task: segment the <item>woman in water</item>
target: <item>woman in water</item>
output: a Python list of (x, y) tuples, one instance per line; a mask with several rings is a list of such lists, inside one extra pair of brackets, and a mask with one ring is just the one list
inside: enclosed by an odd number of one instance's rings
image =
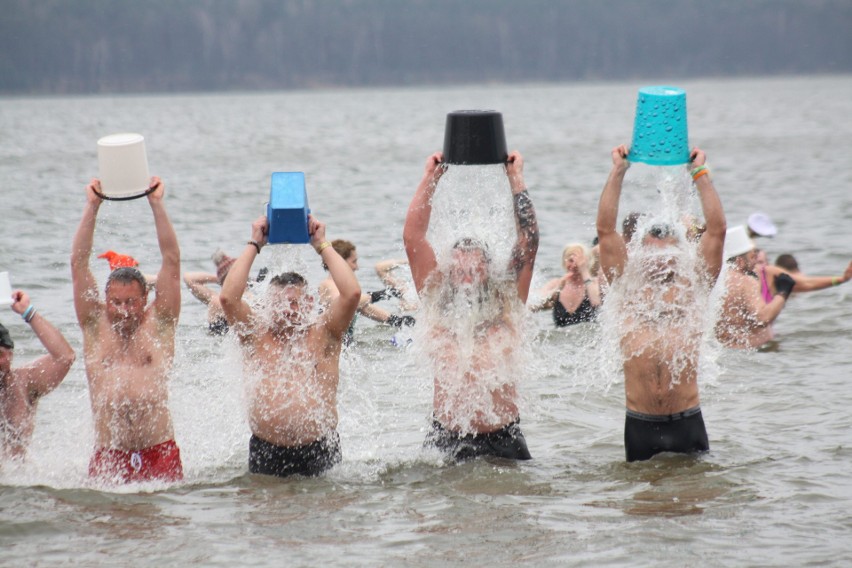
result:
[(599, 282), (591, 273), (589, 265), (590, 251), (585, 245), (576, 243), (566, 245), (563, 251), (562, 262), (565, 272), (563, 276), (551, 280), (540, 290), (540, 296), (545, 299), (532, 307), (533, 312), (552, 309), (554, 323), (557, 328), (593, 320), (601, 303), (601, 292)]

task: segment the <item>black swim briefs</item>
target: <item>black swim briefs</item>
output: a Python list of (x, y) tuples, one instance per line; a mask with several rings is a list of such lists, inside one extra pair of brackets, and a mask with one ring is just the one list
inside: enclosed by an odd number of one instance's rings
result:
[(709, 443), (700, 407), (696, 406), (680, 413), (668, 415), (650, 415), (627, 410), (624, 435), (627, 462), (646, 460), (661, 452), (691, 453), (709, 451)]
[(455, 461), (464, 461), (480, 456), (491, 456), (508, 459), (521, 460), (527, 460), (532, 459), (526, 444), (525, 438), (520, 428), (519, 419), (498, 430), (488, 433), (462, 435), (445, 428), (435, 419), (432, 423), (432, 430), (428, 433), (423, 447), (434, 447), (444, 452)]
[(338, 434), (334, 431), (331, 435), (304, 446), (292, 447), (278, 446), (252, 435), (249, 450), (249, 471), (253, 473), (285, 477), (293, 475), (316, 476), (337, 464), (342, 459)]

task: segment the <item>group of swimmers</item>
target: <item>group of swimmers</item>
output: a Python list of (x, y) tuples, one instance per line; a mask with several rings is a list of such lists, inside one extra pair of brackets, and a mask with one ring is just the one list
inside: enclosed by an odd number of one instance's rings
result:
[[(736, 237), (742, 227), (729, 229), (702, 150), (693, 149), (687, 167), (704, 213), (701, 228), (684, 234), (697, 253), (695, 263), (683, 263), (671, 252), (684, 244), (680, 232), (664, 224), (652, 224), (631, 237), (616, 230), (622, 185), (629, 166), (626, 145), (611, 150), (612, 166), (598, 205), (595, 274), (583, 249), (566, 250), (563, 259), (566, 275), (547, 283), (536, 309), (553, 309), (556, 323), (591, 320), (608, 286), (607, 302), (613, 301), (623, 365), (626, 405), (624, 436), (627, 461), (644, 460), (662, 452), (696, 453), (710, 449), (700, 407), (697, 374), (703, 326), (690, 324), (697, 306), (715, 285), (726, 259), (731, 268), (718, 336), (727, 345), (756, 347), (764, 339), (763, 332), (804, 277), (770, 271), (773, 297), (764, 300), (754, 270), (754, 244)], [(314, 216), (308, 218), (309, 241), (329, 275), (320, 287), (321, 311), (315, 311), (305, 278), (294, 271), (271, 275), (262, 298), (250, 298), (251, 268), (267, 244), (270, 223), (264, 215), (252, 222), (248, 239), (237, 258), (217, 254), (217, 275), (185, 274), (184, 279), (194, 295), (209, 305), (210, 331), (230, 333), (240, 345), (248, 390), (249, 472), (276, 476), (317, 475), (341, 461), (337, 401), (340, 355), (357, 312), (394, 325), (414, 325), (415, 318), (368, 310), (389, 291), (363, 293), (354, 271), (358, 266), (353, 245), (326, 239), (326, 225)], [(427, 236), (432, 216), (432, 199), (447, 167), (440, 152), (430, 155), (404, 220), (403, 243), (420, 306), (416, 321), (424, 330), (433, 379), (432, 427), (424, 444), (442, 451), (453, 461), (485, 455), (520, 461), (532, 458), (520, 427), (517, 390), (512, 371), (514, 348), (521, 343), (519, 319), (525, 313), (539, 241), (537, 215), (523, 177), (524, 159), (518, 151), (510, 154), (504, 164), (513, 206), (515, 241), (507, 267), (495, 267), (487, 244), (471, 237), (457, 240), (442, 263)], [(175, 333), (181, 305), (180, 248), (164, 204), (165, 184), (154, 176), (147, 197), (154, 219), (162, 263), (156, 275), (146, 277), (129, 258), (105, 252), (111, 268), (102, 299), (90, 265), (97, 215), (102, 202), (98, 179), (86, 186), (86, 204), (72, 244), (71, 265), (76, 316), (83, 334), (83, 354), (94, 424), (94, 447), (88, 475), (103, 482), (176, 481), (184, 477), (168, 401), (168, 379), (175, 352)], [(0, 460), (23, 459), (32, 434), (37, 401), (60, 383), (75, 361), (75, 351), (21, 290), (15, 290), (11, 309), (29, 324), (49, 353), (23, 367), (11, 368), (14, 343), (5, 327), (0, 326)], [(454, 318), (434, 317), (452, 305), (490, 308), (464, 310)], [(652, 252), (649, 262), (629, 262), (639, 250)], [(832, 285), (852, 279), (852, 262), (844, 274), (829, 281)], [(222, 287), (218, 294), (206, 285), (216, 282)], [(390, 261), (382, 268), (387, 272), (400, 261)]]

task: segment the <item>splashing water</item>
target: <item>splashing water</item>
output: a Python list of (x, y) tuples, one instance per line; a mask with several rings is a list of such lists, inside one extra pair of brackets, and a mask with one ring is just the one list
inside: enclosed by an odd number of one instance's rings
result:
[[(635, 209), (643, 213), (638, 221), (635, 233), (627, 248), (628, 259), (622, 275), (610, 287), (599, 315), (602, 330), (600, 360), (606, 388), (621, 380), (623, 364), (636, 357), (649, 354), (665, 362), (671, 379), (671, 389), (686, 377), (701, 376), (702, 381), (713, 381), (718, 374), (715, 364), (720, 348), (712, 341), (712, 330), (719, 311), (719, 295), (712, 283), (708, 284), (696, 241), (688, 233), (699, 217), (700, 205), (684, 167), (639, 167), (631, 166), (630, 184), (625, 183), (622, 202), (633, 200), (640, 196), (653, 201)], [(669, 238), (667, 247), (648, 239), (650, 234)]]

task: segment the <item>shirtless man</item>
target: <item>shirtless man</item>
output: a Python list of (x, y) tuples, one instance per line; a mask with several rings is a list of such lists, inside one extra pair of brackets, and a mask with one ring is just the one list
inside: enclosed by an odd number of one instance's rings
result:
[(263, 308), (252, 307), (243, 299), (252, 263), (267, 242), (269, 226), (266, 216), (261, 216), (252, 225), (251, 239), (232, 267), (222, 289), (220, 301), (233, 333), (238, 337), (242, 350), (245, 375), (248, 382), (248, 417), (252, 435), (249, 446), (249, 472), (284, 477), (295, 474), (318, 475), (342, 460), (338, 433), (337, 393), (339, 378), (339, 360), (343, 337), (354, 315), (361, 297), (361, 290), (351, 268), (325, 238), (325, 225), (310, 215), (308, 229), (311, 243), (330, 273), (338, 292), (317, 320), (312, 320), (313, 297), (308, 294), (306, 280), (293, 271), (280, 274), (270, 280)]
[(12, 295), (11, 309), (26, 321), (49, 353), (22, 367), (12, 368), (14, 343), (7, 329), (0, 323), (0, 467), (8, 459), (23, 459), (34, 429), (38, 400), (58, 386), (67, 374), (76, 358), (75, 353), (62, 334), (41, 315), (31, 303), (28, 295), (20, 290), (15, 290)]
[(164, 207), (164, 184), (155, 176), (150, 184), (154, 191), (147, 196), (153, 214), (162, 260), (155, 287), (155, 300), (148, 305), (145, 276), (134, 267), (123, 267), (110, 272), (105, 288), (105, 301), (100, 300), (97, 285), (89, 265), (97, 214), (102, 201), (95, 191), (100, 192), (100, 183), (96, 178), (86, 188), (87, 202), (72, 245), (71, 263), (76, 314), (83, 333), (84, 356), (95, 428), (95, 450), (89, 465), (89, 476), (108, 482), (129, 482), (153, 480), (175, 481), (183, 478), (179, 447), (175, 444), (172, 420), (168, 405), (168, 379), (174, 355), (174, 342), (180, 307), (180, 253), (176, 235)]
[(759, 279), (755, 273), (756, 255), (754, 244), (749, 237), (746, 228), (741, 225), (728, 229), (725, 246), (725, 256), (729, 263), (725, 284), (725, 292), (721, 316), (716, 325), (716, 338), (727, 347), (737, 349), (770, 349), (774, 345), (772, 324), (781, 313), (796, 282), (791, 276), (783, 272), (774, 275), (771, 286), (778, 292), (769, 298), (764, 298)]
[[(448, 271), (439, 270), (436, 254), (426, 237), (432, 210), (432, 199), (445, 167), (442, 152), (428, 157), (424, 174), (408, 209), (403, 236), (413, 280), (424, 307), (439, 311), (446, 305), (456, 305), (456, 313), (449, 314), (451, 320), (444, 326), (439, 318), (426, 318), (434, 370), (433, 423), (425, 445), (438, 448), (457, 461), (483, 455), (522, 460), (531, 459), (519, 422), (517, 394), (512, 375), (513, 351), (518, 342), (515, 314), (523, 312), (530, 286), (539, 237), (535, 212), (523, 181), (523, 158), (517, 151), (510, 154), (505, 167), (512, 193), (517, 237), (509, 267), (508, 283), (500, 283), (494, 277), (488, 247), (472, 238), (460, 239), (453, 247)], [(471, 315), (483, 306), (491, 313), (484, 317)], [(469, 321), (459, 322), (460, 312), (465, 312)], [(470, 309), (458, 303), (467, 299)]]
[(627, 461), (645, 460), (663, 451), (686, 453), (707, 451), (709, 444), (700, 408), (697, 375), (699, 352), (703, 327), (701, 306), (696, 304), (699, 297), (707, 295), (714, 285), (721, 269), (726, 223), (720, 200), (706, 172), (704, 152), (695, 148), (690, 155), (693, 174), (707, 226), (698, 242), (698, 256), (693, 273), (686, 274), (677, 254), (680, 243), (673, 226), (655, 225), (643, 235), (640, 252), (629, 263), (624, 239), (616, 231), (618, 209), (624, 176), (629, 166), (627, 159), (628, 147), (621, 145), (612, 150), (613, 166), (600, 199), (597, 221), (601, 250), (601, 266), (615, 293), (618, 285), (622, 305), (609, 305), (620, 317), (618, 330), (624, 370), (626, 403), (625, 444)]

